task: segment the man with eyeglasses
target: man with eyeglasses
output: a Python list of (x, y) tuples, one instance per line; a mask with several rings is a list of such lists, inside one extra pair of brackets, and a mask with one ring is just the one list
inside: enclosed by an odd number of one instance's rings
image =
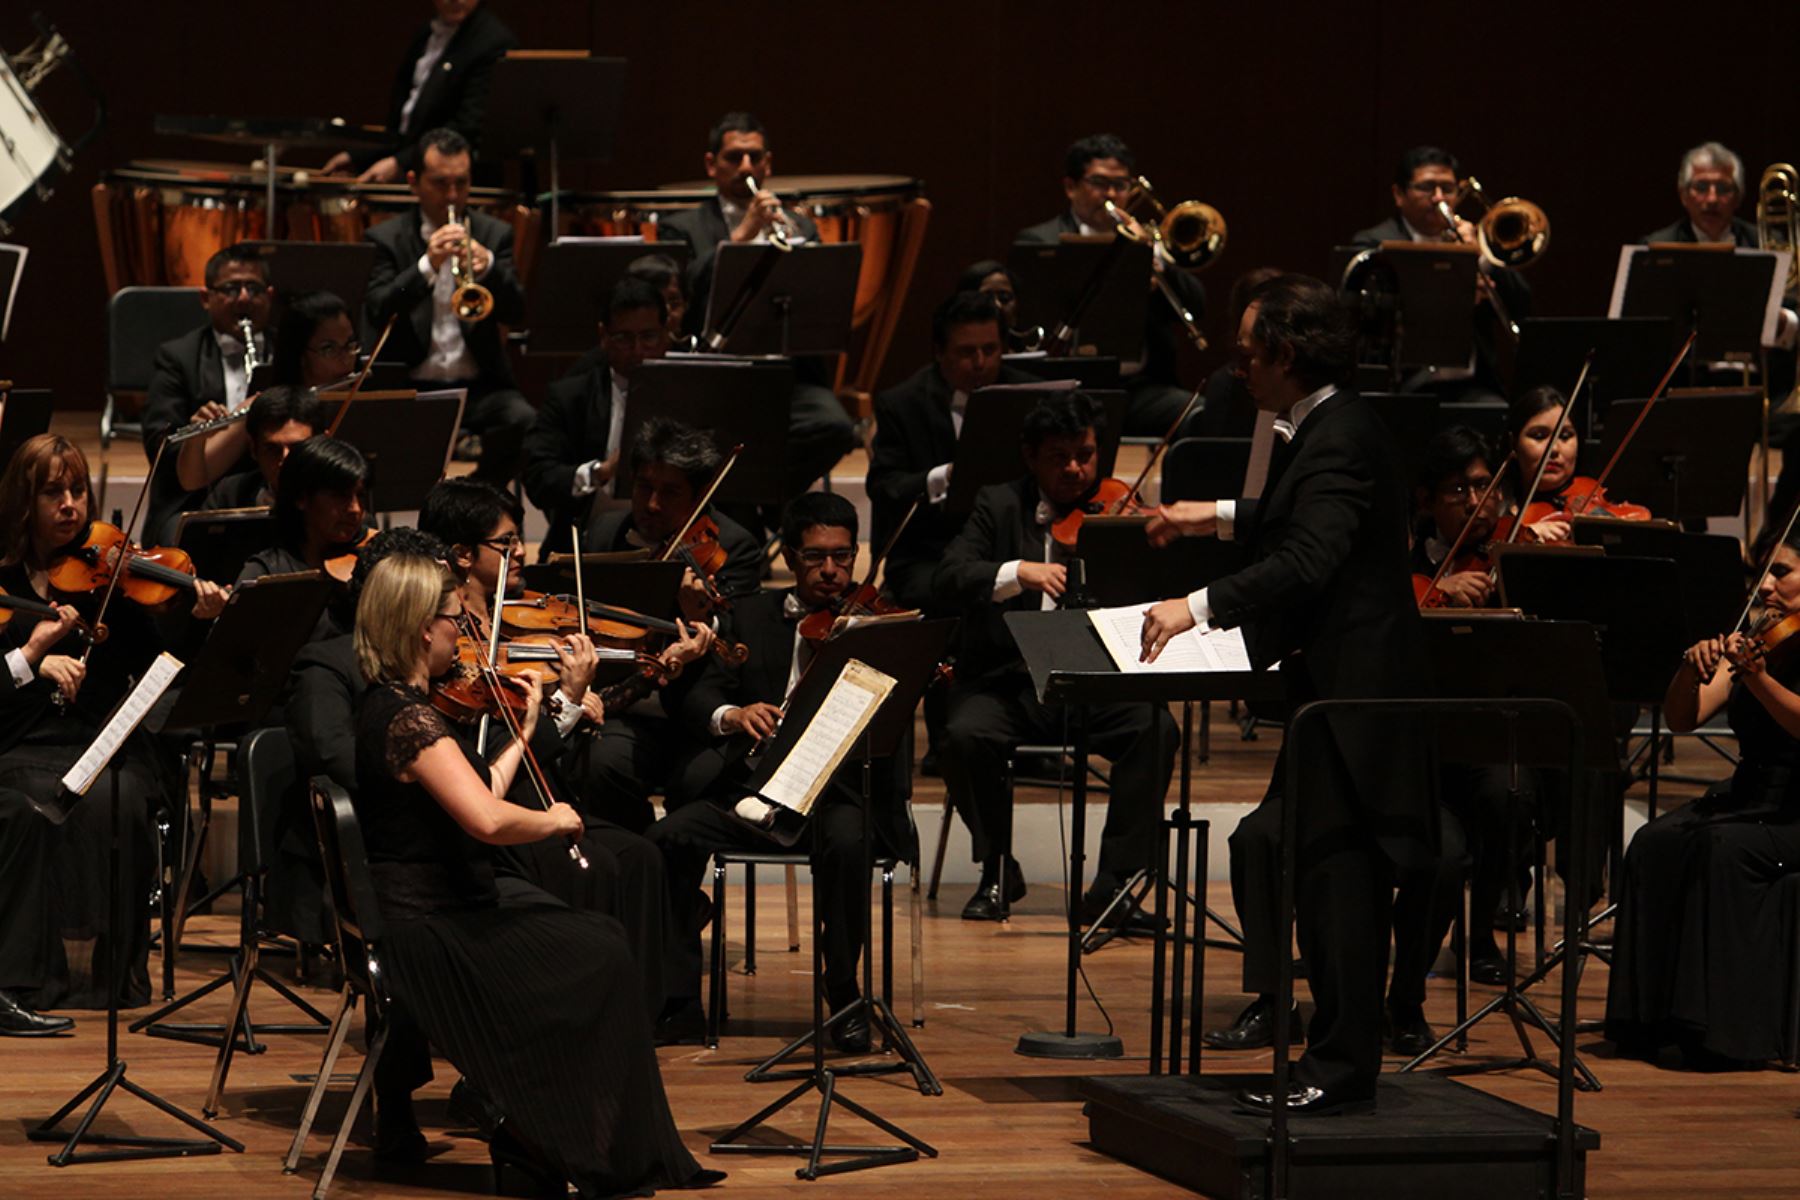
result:
[(1743, 200), (1744, 171), (1740, 157), (1720, 142), (1710, 141), (1690, 148), (1683, 156), (1678, 175), (1678, 199), (1685, 213), (1683, 218), (1643, 236), (1641, 243), (1726, 243), (1748, 248), (1758, 247), (1757, 226), (1735, 216)]
[(627, 396), (634, 376), (645, 361), (662, 359), (670, 347), (664, 295), (644, 280), (628, 276), (616, 282), (607, 300), (604, 320), (598, 324), (599, 352), (587, 360), (589, 368), (552, 382), (525, 443), (522, 479), (528, 498), (550, 519), (541, 554), (571, 549), (571, 525), (588, 525), (596, 497), (605, 493), (618, 471)]
[[(1137, 176), (1135, 158), (1129, 147), (1114, 134), (1095, 134), (1076, 141), (1066, 151), (1062, 187), (1069, 207), (1054, 218), (1021, 230), (1013, 239), (1017, 243), (1056, 245), (1064, 236), (1115, 236), (1119, 225), (1105, 208), (1108, 201), (1124, 209)], [(1128, 399), (1123, 431), (1126, 435), (1163, 437), (1192, 393), (1180, 383), (1178, 345), (1186, 336), (1171, 305), (1153, 293), (1147, 306), (1143, 357), (1138, 362), (1120, 364)], [(1198, 279), (1158, 255), (1153, 258), (1153, 270), (1173, 286), (1183, 305), (1199, 320), (1205, 308), (1205, 289)]]
[[(711, 659), (683, 700), (680, 717), (699, 752), (691, 754), (690, 779), (706, 779), (700, 800), (673, 811), (649, 830), (648, 838), (662, 850), (679, 927), (693, 931), (686, 944), (688, 968), (683, 977), (690, 1012), (699, 1015), (701, 879), (711, 854), (723, 848), (786, 849), (732, 813), (750, 775), (749, 749), (777, 734), (783, 707), (812, 658), (814, 648), (798, 634), (805, 616), (827, 608), (853, 588), (859, 518), (849, 501), (837, 493), (809, 492), (790, 502), (782, 518), (782, 551), (796, 582), (792, 589), (762, 591), (736, 605), (735, 634), (749, 649), (748, 661), (736, 668)], [(833, 1013), (857, 1000), (856, 966), (863, 949), (857, 894), (867, 895), (870, 865), (862, 854), (861, 762), (847, 761), (816, 802), (809, 819), (820, 824), (812, 868), (820, 890), (825, 998)], [(872, 763), (870, 818), (876, 852), (910, 858), (914, 843), (904, 804), (908, 762), (897, 756)], [(870, 1046), (867, 1020), (856, 1014), (831, 1026), (833, 1044), (846, 1053), (865, 1053)]]
[(325, 428), (321, 404), (313, 390), (295, 386), (284, 385), (271, 387), (252, 400), (244, 425), (254, 467), (221, 477), (206, 493), (202, 508), (210, 510), (265, 506), (273, 503), (280, 471), (290, 451)]
[[(274, 297), (265, 264), (248, 245), (233, 245), (214, 254), (206, 264), (199, 299), (207, 321), (189, 333), (161, 345), (154, 360), (141, 422), (146, 456), (152, 461), (167, 434), (191, 422), (213, 419), (244, 404), (250, 383), (240, 322), (250, 321), (259, 362), (269, 362), (274, 348), (268, 330)], [(174, 450), (165, 454), (147, 498), (143, 534), (145, 544), (168, 544), (180, 513), (199, 506), (205, 489), (184, 490), (179, 481)]]

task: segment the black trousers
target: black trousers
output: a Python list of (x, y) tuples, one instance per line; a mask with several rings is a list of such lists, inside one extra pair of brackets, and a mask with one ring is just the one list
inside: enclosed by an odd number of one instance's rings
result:
[(481, 439), (482, 451), (473, 476), (504, 488), (517, 478), (522, 465), (523, 441), (536, 419), (536, 410), (520, 391), (511, 387), (490, 388), (477, 380), (466, 384), (469, 389), (469, 396), (463, 415), (463, 428)]
[(642, 835), (656, 818), (651, 796), (663, 792), (665, 809), (674, 810), (697, 798), (698, 789), (711, 783), (717, 767), (707, 765), (705, 754), (696, 752), (676, 721), (649, 713), (628, 711), (615, 715), (610, 712), (599, 734), (574, 738), (564, 758), (564, 768), (586, 812)]
[(61, 969), (63, 955), (50, 887), (50, 861), (55, 843), (55, 828), (19, 790), (0, 788), (0, 989), (35, 997)]
[[(1005, 768), (1015, 746), (1028, 743), (1062, 744), (1065, 712), (1040, 704), (1028, 678), (1008, 676), (994, 683), (957, 684), (951, 688), (940, 760), (947, 791), (960, 810), (976, 814), (971, 826), (975, 862), (985, 862), (1012, 849), (1012, 815)], [(1147, 704), (1106, 704), (1087, 709), (1089, 750), (1112, 762), (1107, 812), (1093, 888), (1097, 895), (1115, 889), (1131, 874), (1149, 864), (1179, 741), (1177, 726), (1164, 708)]]
[(790, 497), (808, 490), (812, 483), (828, 473), (839, 460), (857, 446), (855, 428), (841, 402), (830, 388), (800, 381), (792, 392), (787, 451), (786, 491)]

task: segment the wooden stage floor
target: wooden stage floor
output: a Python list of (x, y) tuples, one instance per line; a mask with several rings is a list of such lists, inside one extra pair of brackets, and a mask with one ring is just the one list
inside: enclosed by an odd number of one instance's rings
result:
[[(1132, 1058), (1092, 1066), (1019, 1058), (1011, 1050), (1020, 1031), (1061, 1026), (1063, 950), (1059, 889), (1040, 879), (1006, 927), (959, 921), (965, 886), (947, 886), (938, 909), (923, 918), (927, 1026), (914, 1036), (946, 1088), (943, 1097), (923, 1098), (897, 1078), (849, 1081), (847, 1093), (936, 1146), (942, 1157), (804, 1185), (821, 1193), (861, 1196), (1146, 1197), (1181, 1194), (1171, 1185), (1090, 1151), (1072, 1080), (1083, 1073), (1141, 1073), (1148, 1050), (1149, 945), (1116, 944), (1087, 959), (1087, 973)], [(47, 1041), (7, 1040), (0, 1089), (0, 1194), (9, 1197), (302, 1197), (309, 1194), (327, 1139), (316, 1135), (300, 1177), (284, 1177), (279, 1168), (320, 1051), (318, 1037), (270, 1036), (267, 1054), (236, 1059), (220, 1124), (248, 1149), (216, 1158), (51, 1168), (24, 1131), (98, 1072), (106, 1049), (102, 1016), (82, 1013), (75, 1036)], [(1703, 1076), (1614, 1058), (1591, 1034), (1579, 1042), (1605, 1090), (1578, 1098), (1578, 1118), (1601, 1131), (1604, 1145), (1588, 1162), (1593, 1197), (1789, 1197), (1800, 1174), (1799, 1085), (1783, 1071)], [(777, 872), (762, 881), (756, 977), (735, 974), (742, 952), (741, 903), (734, 897), (731, 936), (733, 1023), (719, 1051), (674, 1047), (660, 1053), (673, 1111), (690, 1146), (708, 1164), (731, 1172), (720, 1195), (760, 1198), (804, 1194), (788, 1158), (707, 1158), (708, 1141), (776, 1096), (777, 1085), (745, 1084), (742, 1072), (800, 1030), (808, 1015), (806, 954), (788, 954)], [(437, 1153), (427, 1166), (407, 1174), (378, 1170), (366, 1145), (352, 1142), (333, 1190), (344, 1198), (486, 1194), (491, 1182), (482, 1143), (447, 1131), (444, 1101), (456, 1073), (442, 1063), (437, 1081), (420, 1093), (420, 1113)], [(136, 1082), (196, 1111), (210, 1075), (210, 1050), (125, 1034), (121, 1046)], [(1279, 739), (1269, 732), (1254, 744), (1218, 735), (1213, 763), (1199, 773), (1199, 795), (1250, 800), (1261, 785), (1252, 779)], [(1241, 1004), (1235, 954), (1207, 953), (1207, 1024), (1227, 1023)], [(1477, 1077), (1474, 1084), (1534, 1108), (1554, 1109), (1554, 1084), (1533, 1073)], [(172, 1134), (174, 1124), (132, 1099), (114, 1099), (101, 1127)], [(1517, 1050), (1509, 1028), (1492, 1018), (1478, 1030), (1471, 1051), (1505, 1057)], [(1607, 968), (1595, 964), (1583, 979), (1583, 1014), (1595, 1018), (1602, 1010)], [(1207, 1054), (1206, 1070), (1244, 1070), (1266, 1065), (1267, 1055)], [(1450, 983), (1433, 980), (1428, 1012), (1443, 1029), (1454, 1005)], [(907, 1016), (904, 907), (898, 910), (897, 1010)], [(817, 1109), (810, 1099), (776, 1122), (785, 1133), (806, 1136)], [(189, 955), (179, 976), (184, 993), (217, 967), (212, 956)], [(226, 916), (198, 919), (189, 938), (223, 941), (231, 935)], [(836, 1137), (865, 1142), (872, 1133), (847, 1114), (833, 1117)], [(1682, 768), (1712, 773), (1706, 752), (1684, 741)], [(319, 1125), (332, 1129), (348, 1089), (343, 1085), (328, 1103)], [(1097, 1031), (1106, 1023), (1084, 994), (1079, 1025)], [(921, 779), (919, 805), (940, 803), (937, 781)], [(285, 1006), (263, 999), (253, 1014), (277, 1022)], [(1209, 902), (1229, 912), (1228, 889), (1214, 883)], [(219, 1019), (223, 1000), (199, 1007), (198, 1019)], [(342, 1073), (361, 1062), (352, 1047), (339, 1064)], [(1476, 1005), (1494, 993), (1475, 987)]]

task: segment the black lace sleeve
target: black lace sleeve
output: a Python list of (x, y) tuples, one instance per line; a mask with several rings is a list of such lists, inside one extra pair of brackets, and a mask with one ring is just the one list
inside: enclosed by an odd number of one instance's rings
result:
[(452, 736), (442, 716), (428, 705), (414, 702), (402, 705), (388, 724), (385, 745), (384, 763), (389, 774), (397, 778), (425, 750), (440, 740)]

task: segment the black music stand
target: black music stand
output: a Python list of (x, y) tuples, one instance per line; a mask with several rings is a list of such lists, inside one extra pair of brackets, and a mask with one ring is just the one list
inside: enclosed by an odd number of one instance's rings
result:
[[(1072, 719), (1074, 756), (1070, 841), (1065, 1028), (1060, 1030), (1024, 1033), (1014, 1051), (1025, 1056), (1065, 1059), (1122, 1058), (1123, 1044), (1115, 1035), (1083, 1033), (1077, 1030), (1077, 985), (1082, 953), (1080, 908), (1085, 848), (1088, 737), (1086, 711), (1088, 705), (1113, 702), (1150, 703), (1218, 699), (1273, 700), (1285, 695), (1276, 672), (1127, 674), (1118, 670), (1083, 612), (1012, 612), (1004, 616), (1043, 703), (1067, 708)], [(1185, 949), (1186, 839), (1177, 842), (1177, 874), (1183, 885), (1175, 889), (1175, 991), (1170, 1010), (1173, 1058), (1179, 1060), (1182, 972)], [(1160, 1064), (1163, 1011), (1162, 936), (1153, 968), (1151, 1063)], [(1205, 939), (1196, 937), (1192, 979), (1191, 1022), (1197, 1028), (1201, 1022)], [(1169, 827), (1201, 832), (1197, 861), (1206, 862), (1206, 823), (1179, 809)], [(1155, 888), (1159, 917), (1167, 891)]]
[(1006, 263), (1018, 282), (1019, 319), (1026, 327), (1041, 326), (1047, 334), (1065, 324), (1075, 328), (1076, 340), (1069, 357), (1110, 357), (1122, 362), (1138, 362), (1144, 351), (1144, 337), (1152, 252), (1148, 246), (1113, 235), (1085, 238), (1067, 234), (1058, 244), (1014, 243)]
[[(973, 509), (976, 493), (984, 486), (1012, 481), (1023, 474), (1020, 434), (1026, 416), (1048, 395), (1076, 389), (1074, 380), (1056, 380), (1030, 384), (1001, 384), (975, 390), (968, 402), (953, 461), (950, 485), (944, 502), (947, 513), (967, 513)], [(1099, 440), (1099, 477), (1111, 475), (1116, 458), (1125, 407), (1124, 392), (1089, 392), (1102, 405), (1107, 425)]]
[(1743, 558), (1737, 537), (1686, 531), (1661, 522), (1630, 521), (1596, 517), (1573, 519), (1573, 538), (1577, 545), (1601, 546), (1608, 556), (1663, 559), (1675, 561), (1679, 586), (1684, 646), (1734, 626), (1744, 596)]
[(710, 351), (738, 355), (822, 356), (840, 354), (848, 349), (856, 290), (862, 263), (861, 243), (803, 244), (784, 252), (769, 244), (721, 242), (715, 252), (702, 344)]
[[(439, 392), (420, 392), (415, 395), (358, 393), (335, 436), (355, 446), (369, 463), (368, 504), (370, 512), (399, 512), (420, 510), (428, 491), (445, 475), (464, 410), (466, 391), (459, 389)], [(328, 426), (335, 418), (343, 397), (328, 393), (320, 396)]]
[(236, 580), (249, 557), (276, 544), (277, 538), (272, 510), (266, 507), (189, 511), (181, 514), (176, 544), (192, 558), (197, 577), (214, 580)]
[(1475, 247), (1448, 243), (1387, 241), (1380, 245), (1380, 255), (1394, 273), (1398, 288), (1398, 331), (1397, 364), (1399, 371), (1419, 370), (1468, 369), (1474, 352), (1473, 309), (1480, 252)]
[(1687, 646), (1678, 564), (1671, 560), (1574, 553), (1565, 548), (1514, 548), (1498, 556), (1500, 603), (1542, 620), (1585, 621), (1600, 630), (1601, 655), (1611, 699), (1625, 703), (1658, 704)]
[(631, 449), (645, 421), (654, 416), (675, 419), (695, 429), (709, 431), (722, 456), (741, 444), (746, 450), (713, 496), (716, 503), (775, 505), (787, 500), (787, 443), (794, 382), (793, 363), (781, 358), (685, 357), (646, 361), (635, 375), (627, 395), (618, 469), (613, 482), (613, 495), (627, 498), (632, 491)]
[(1409, 481), (1417, 479), (1424, 470), (1427, 446), (1443, 423), (1440, 418), (1440, 402), (1436, 396), (1416, 393), (1379, 393), (1365, 396), (1391, 434)]
[(1772, 251), (1740, 249), (1724, 244), (1660, 244), (1622, 247), (1609, 316), (1668, 318), (1675, 346), (1696, 328), (1699, 332), (1688, 361), (1695, 364), (1718, 361), (1755, 362), (1760, 352), (1764, 333), (1781, 301), (1774, 271), (1782, 260)]
[(1594, 418), (1616, 400), (1651, 395), (1679, 342), (1674, 339), (1671, 322), (1665, 317), (1555, 317), (1521, 319), (1519, 346), (1515, 360), (1511, 394), (1517, 396), (1537, 386), (1553, 386), (1565, 394), (1579, 375), (1590, 350), (1594, 353), (1587, 384), (1571, 419), (1585, 435), (1592, 434)]
[(482, 150), (492, 157), (520, 156), (546, 149), (550, 162), (549, 190), (552, 240), (560, 227), (560, 159), (563, 146), (577, 148), (581, 160), (609, 161), (626, 81), (626, 60), (573, 53), (514, 50), (500, 59), (493, 68), (482, 132)]
[(692, 249), (685, 242), (675, 241), (648, 243), (639, 238), (617, 239), (560, 238), (537, 250), (527, 297), (528, 327), (527, 353), (536, 356), (578, 356), (593, 350), (597, 341), (596, 326), (605, 320), (607, 303), (614, 286), (626, 275), (630, 263), (651, 253), (671, 257), (682, 272)]
[(1016, 354), (1004, 356), (1004, 365), (1044, 380), (1075, 380), (1083, 389), (1102, 389), (1117, 390), (1120, 386), (1120, 362), (1116, 357), (1095, 355), (1053, 358), (1042, 354)]
[(375, 260), (376, 248), (372, 242), (335, 243), (269, 240), (249, 243), (254, 256), (265, 264), (268, 278), (280, 299), (289, 300), (303, 293), (324, 291), (335, 295), (345, 303), (353, 321), (362, 311), (369, 276)]
[[(1707, 389), (1699, 395), (1665, 394), (1650, 410), (1607, 482), (1610, 492), (1649, 508), (1656, 516), (1670, 520), (1733, 516), (1743, 508), (1747, 483), (1744, 472), (1761, 432), (1763, 393), (1757, 389)], [(1607, 412), (1601, 462), (1610, 461), (1648, 400), (1615, 400)]]
[(54, 407), (53, 392), (49, 389), (14, 389), (0, 394), (5, 406), (0, 407), (0, 465), (10, 462), (17, 449), (24, 441), (48, 431)]
[[(795, 1172), (803, 1180), (937, 1156), (936, 1149), (836, 1090), (840, 1077), (907, 1072), (924, 1095), (941, 1095), (943, 1089), (903, 1027), (873, 989), (871, 907), (866, 886), (858, 910), (864, 925), (861, 998), (826, 1019), (822, 988), (813, 986), (813, 1028), (746, 1074), (749, 1081), (799, 1079), (798, 1085), (723, 1135), (709, 1147), (712, 1153), (803, 1154), (809, 1161)], [(751, 782), (752, 789), (768, 779), (804, 730), (851, 658), (895, 678), (895, 685), (862, 734), (860, 802), (864, 859), (872, 862), (870, 815), (872, 761), (898, 753), (912, 729), (915, 711), (948, 646), (955, 620), (885, 622), (847, 630), (825, 643), (789, 699), (787, 716)], [(865, 1012), (872, 1032), (879, 1028), (898, 1059), (894, 1062), (828, 1067), (823, 1057), (826, 1031), (860, 1011)], [(742, 1141), (746, 1134), (813, 1089), (820, 1093), (820, 1109), (812, 1142), (780, 1144)], [(901, 1146), (829, 1145), (825, 1139), (832, 1104), (839, 1105), (902, 1142)], [(823, 946), (820, 897), (814, 876), (813, 935), (815, 978), (823, 978)], [(771, 1069), (810, 1041), (812, 1065), (803, 1071), (784, 1072)], [(821, 1164), (827, 1154), (853, 1156), (842, 1162)]]

